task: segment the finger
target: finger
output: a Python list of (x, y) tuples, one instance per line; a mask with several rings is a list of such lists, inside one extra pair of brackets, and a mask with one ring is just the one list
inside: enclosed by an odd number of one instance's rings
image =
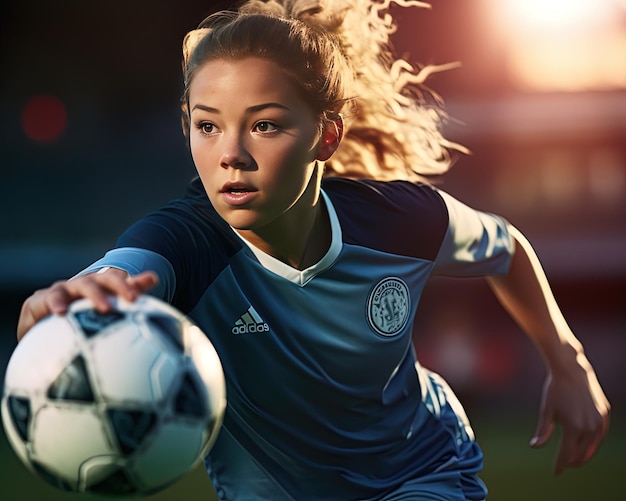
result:
[(114, 268), (107, 268), (95, 273), (88, 274), (70, 281), (76, 286), (76, 290), (80, 296), (88, 297), (94, 304), (96, 310), (102, 312), (109, 311), (112, 306), (110, 300), (110, 296), (118, 296), (128, 301), (134, 301), (141, 292), (129, 280), (129, 275), (125, 271)]
[(67, 280), (53, 284), (48, 290), (41, 291), (43, 298), (44, 304), (43, 306), (51, 313), (61, 315), (66, 313), (70, 303), (78, 297), (70, 293), (67, 288)]
[(128, 273), (123, 270), (115, 268), (106, 268), (90, 276), (101, 286), (105, 288), (108, 295), (117, 295), (129, 301), (134, 301), (139, 293), (139, 292), (130, 281)]
[(108, 289), (111, 293), (131, 302), (136, 300), (139, 295), (154, 287), (158, 284), (158, 276), (153, 272), (149, 271), (130, 276), (123, 270), (111, 268), (104, 272), (97, 272), (94, 276), (97, 282)]
[(563, 436), (554, 465), (554, 475), (560, 475), (564, 470), (568, 466), (570, 466), (575, 449), (575, 440), (570, 435), (569, 437), (567, 432), (563, 432)]
[(105, 313), (110, 311), (112, 307), (110, 296), (116, 293), (115, 286), (111, 286), (117, 281), (122, 282), (125, 280), (113, 277), (104, 278), (104, 273), (101, 277), (96, 274), (91, 274), (75, 278), (64, 283), (62, 291), (65, 293), (65, 297), (61, 299), (61, 295), (55, 296), (51, 296), (50, 301), (56, 300), (67, 305), (78, 299), (85, 298), (91, 301), (95, 310), (101, 313)]
[(129, 277), (127, 281), (130, 285), (136, 287), (138, 291), (142, 293), (147, 291), (155, 287), (159, 283), (158, 276), (153, 272), (143, 272), (143, 273)]
[(604, 439), (608, 431), (609, 419), (608, 409), (606, 409), (602, 419), (601, 425), (596, 428), (596, 431), (588, 433), (582, 437), (580, 441), (581, 443), (580, 449), (572, 459), (570, 466), (581, 466), (590, 460), (597, 450)]
[(547, 443), (551, 436), (553, 432), (554, 428), (554, 423), (551, 417), (549, 417), (547, 411), (540, 414), (539, 419), (535, 433), (531, 439), (529, 445), (532, 447), (541, 447)]
[(35, 323), (33, 315), (29, 312), (24, 312), (20, 314), (16, 331), (16, 336), (18, 343), (28, 331)]
[(63, 314), (67, 309), (69, 303), (63, 290), (62, 282), (58, 282), (46, 289), (42, 289), (37, 291), (24, 301), (21, 309), (17, 327), (17, 341), (21, 340), (26, 333), (40, 320), (54, 313)]
[(29, 298), (23, 305), (19, 316), (17, 328), (17, 340), (20, 341), (27, 332), (34, 326), (38, 319), (48, 316), (51, 312), (43, 308), (37, 308), (37, 311), (34, 311), (31, 305), (33, 301)]
[(563, 437), (557, 458), (555, 464), (555, 474), (559, 474), (567, 467), (577, 467), (582, 465), (589, 460), (594, 453), (602, 438), (602, 427), (591, 427), (584, 430), (563, 427)]

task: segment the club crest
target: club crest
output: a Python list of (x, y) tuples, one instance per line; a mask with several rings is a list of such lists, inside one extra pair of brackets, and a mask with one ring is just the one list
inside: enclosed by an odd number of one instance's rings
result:
[(408, 320), (410, 308), (410, 296), (408, 287), (404, 281), (396, 277), (387, 277), (379, 282), (371, 291), (368, 299), (367, 310), (368, 320), (371, 327), (375, 332), (383, 336), (388, 337), (394, 336), (400, 332), (405, 326)]

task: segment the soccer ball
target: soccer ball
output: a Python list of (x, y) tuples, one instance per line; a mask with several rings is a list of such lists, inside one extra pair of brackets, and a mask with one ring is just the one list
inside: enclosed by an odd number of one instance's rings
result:
[(212, 345), (204, 333), (179, 311), (157, 299), (144, 295), (131, 303), (111, 297), (114, 308), (110, 313), (99, 314), (85, 298), (73, 303), (65, 315), (52, 315), (38, 322), (16, 347), (8, 363), (1, 405), (3, 422), (8, 439), (19, 458), (31, 471), (56, 487), (67, 491), (126, 496), (152, 494), (174, 483), (197, 465), (212, 446), (220, 429), (226, 405), (225, 384), (221, 363)]

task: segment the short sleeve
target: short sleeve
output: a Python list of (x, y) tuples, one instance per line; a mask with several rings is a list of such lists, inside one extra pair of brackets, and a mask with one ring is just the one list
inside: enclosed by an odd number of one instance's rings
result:
[(171, 302), (176, 288), (176, 278), (174, 270), (169, 261), (157, 253), (144, 249), (128, 247), (123, 247), (110, 250), (101, 258), (79, 273), (77, 276), (102, 270), (108, 268), (117, 268), (127, 272), (130, 275), (135, 275), (145, 271), (152, 271), (156, 273), (159, 278), (158, 285), (153, 289), (149, 291), (149, 294), (169, 302)]
[(434, 274), (438, 275), (459, 276), (473, 276), (502, 275), (507, 273), (514, 250), (514, 240), (509, 231), (509, 223), (503, 218), (497, 215), (476, 210), (464, 204), (445, 192), (438, 190), (448, 209), (449, 220), (448, 227), (438, 254), (435, 261)]

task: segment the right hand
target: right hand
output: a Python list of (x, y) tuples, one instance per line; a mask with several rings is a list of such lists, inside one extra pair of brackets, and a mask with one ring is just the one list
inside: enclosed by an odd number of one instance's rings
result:
[(107, 297), (114, 295), (131, 302), (135, 300), (139, 295), (154, 287), (158, 282), (157, 274), (150, 272), (145, 272), (132, 276), (120, 269), (110, 268), (103, 272), (90, 273), (68, 280), (57, 281), (49, 287), (37, 291), (25, 300), (20, 313), (17, 329), (17, 337), (18, 341), (40, 320), (52, 314), (64, 314), (72, 302), (78, 299), (86, 298), (92, 301), (96, 310), (102, 313), (110, 311), (112, 306)]

